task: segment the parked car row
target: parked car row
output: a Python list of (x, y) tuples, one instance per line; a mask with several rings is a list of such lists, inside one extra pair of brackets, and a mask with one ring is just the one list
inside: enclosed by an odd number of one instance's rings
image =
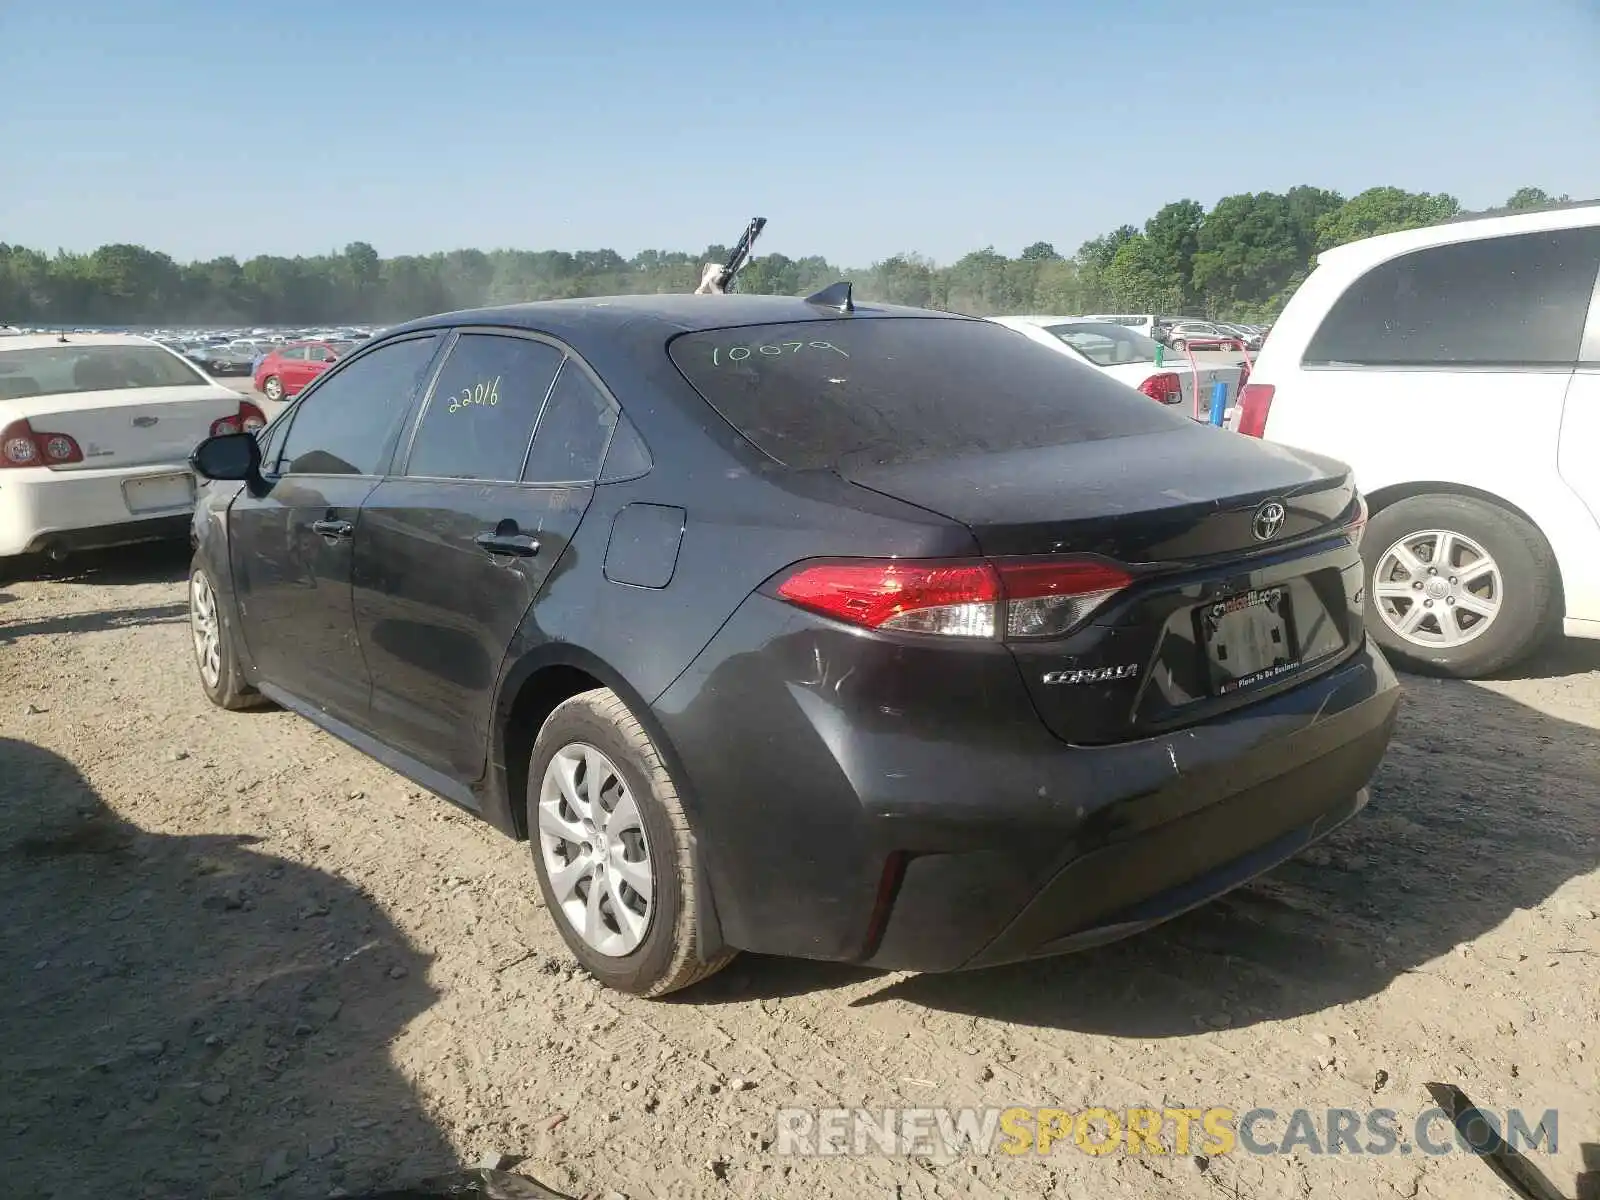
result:
[[(1127, 318), (1045, 317), (988, 319), (854, 302), (844, 283), (805, 299), (728, 295), (573, 300), (437, 315), (382, 332), (280, 387), (288, 403), (273, 422), (173, 353), (141, 339), (9, 338), (0, 341), (0, 505), (3, 554), (52, 546), (84, 512), (146, 530), (182, 512), (195, 546), (189, 582), (193, 657), (205, 695), (227, 710), (272, 700), (529, 844), (546, 910), (583, 966), (607, 985), (653, 997), (705, 979), (741, 949), (919, 971), (975, 967), (1073, 951), (1142, 930), (1253, 878), (1358, 814), (1393, 731), (1399, 692), (1382, 649), (1453, 675), (1503, 669), (1554, 630), (1600, 635), (1600, 205), (1394, 234), (1330, 251), (1288, 306), (1247, 382), (1236, 368), (1171, 364)], [(1207, 386), (1241, 387), (1231, 433), (1192, 419)], [(203, 483), (192, 506), (176, 455), (205, 433), (188, 462)]]
[(1269, 327), (1242, 323), (1211, 321), (1180, 317), (1165, 317), (1154, 314), (1096, 314), (1083, 319), (1114, 323), (1131, 328), (1173, 350), (1259, 350), (1264, 343)]

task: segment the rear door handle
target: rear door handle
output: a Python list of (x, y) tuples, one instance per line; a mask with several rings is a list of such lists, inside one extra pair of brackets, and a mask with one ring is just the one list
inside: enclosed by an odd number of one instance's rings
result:
[(313, 522), (311, 527), (313, 532), (328, 538), (339, 539), (348, 539), (353, 533), (353, 525), (350, 521), (325, 519)]
[(519, 533), (501, 533), (492, 531), (477, 534), (474, 539), (476, 544), (489, 554), (523, 557), (533, 557), (539, 552), (540, 542), (531, 535)]

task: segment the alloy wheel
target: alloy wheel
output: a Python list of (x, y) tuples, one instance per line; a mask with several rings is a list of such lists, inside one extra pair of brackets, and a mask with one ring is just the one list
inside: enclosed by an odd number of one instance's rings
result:
[(1408, 534), (1388, 547), (1378, 560), (1372, 583), (1374, 604), (1382, 620), (1397, 636), (1416, 646), (1431, 649), (1451, 648), (1471, 641), (1485, 633), (1497, 617), (1504, 601), (1504, 582), (1499, 565), (1478, 542), (1455, 531), (1425, 530)]
[(191, 629), (198, 668), (207, 687), (215, 689), (218, 685), (221, 672), (220, 647), (220, 626), (215, 596), (204, 572), (195, 571), (191, 579), (190, 608)]
[(622, 957), (634, 951), (645, 938), (653, 914), (654, 870), (643, 820), (632, 793), (617, 767), (605, 754), (588, 744), (573, 742), (558, 750), (544, 772), (538, 804), (538, 835), (543, 866), (561, 915), (589, 948), (607, 957)]

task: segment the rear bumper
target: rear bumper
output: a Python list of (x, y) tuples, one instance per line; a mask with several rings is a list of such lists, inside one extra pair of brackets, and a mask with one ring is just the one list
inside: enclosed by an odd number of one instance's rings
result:
[(184, 501), (133, 512), (123, 484), (165, 476), (190, 475), (187, 463), (172, 463), (125, 468), (54, 471), (47, 468), (18, 469), (0, 474), (0, 557), (43, 551), (57, 545), (70, 549), (88, 549), (184, 535), (193, 514), (193, 493)]
[(1053, 737), (1037, 718), (1010, 657), (973, 648), (954, 670), (949, 648), (931, 651), (840, 633), (805, 615), (782, 617), (786, 626), (757, 650), (764, 612), (746, 606), (654, 708), (681, 762), (719, 922), (728, 944), (761, 952), (852, 961), (889, 969), (951, 970), (1068, 952), (1137, 932), (1242, 884), (1306, 846), (1358, 812), (1392, 734), (1400, 693), (1392, 671), (1370, 642), (1335, 668), (1293, 689), (1169, 735), (1098, 747), (1073, 747)]

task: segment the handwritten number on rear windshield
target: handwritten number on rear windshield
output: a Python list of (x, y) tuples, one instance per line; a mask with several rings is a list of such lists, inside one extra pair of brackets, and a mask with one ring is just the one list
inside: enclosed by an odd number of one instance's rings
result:
[(848, 353), (827, 341), (802, 341), (796, 340), (755, 346), (736, 346), (728, 348), (714, 347), (712, 365), (716, 366), (747, 361), (756, 355), (772, 358), (780, 357), (786, 354), (796, 354), (805, 349), (830, 351), (849, 359)]
[(491, 381), (481, 381), (450, 396), (448, 412), (455, 413), (471, 406), (492, 406), (498, 404), (498, 385), (501, 377), (497, 376)]

